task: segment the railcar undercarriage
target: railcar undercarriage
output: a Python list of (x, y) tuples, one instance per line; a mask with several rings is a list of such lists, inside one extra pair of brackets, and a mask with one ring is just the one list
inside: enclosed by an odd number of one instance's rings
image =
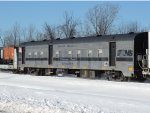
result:
[(39, 68), (34, 68), (26, 67), (25, 66), (24, 71), (17, 72), (19, 73), (28, 74), (42, 76), (65, 76), (85, 78), (92, 79), (96, 79), (114, 81), (139, 81), (143, 82), (146, 78), (142, 77), (135, 77), (137, 76), (128, 77), (124, 76), (122, 72), (121, 71), (111, 70), (96, 70), (80, 69), (64, 69), (58, 68), (60, 69), (53, 69), (55, 68), (51, 69)]

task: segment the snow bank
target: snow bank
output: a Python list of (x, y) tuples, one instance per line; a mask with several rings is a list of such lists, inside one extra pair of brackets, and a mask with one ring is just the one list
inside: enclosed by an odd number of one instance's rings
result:
[(74, 78), (62, 77), (39, 76), (21, 75), (17, 75), (9, 73), (4, 73), (0, 72), (0, 113), (58, 113), (150, 113), (150, 84), (146, 83), (134, 83), (118, 82), (114, 82), (99, 80), (94, 80)]
[(27, 89), (17, 88), (10, 86), (9, 87), (5, 86), (0, 86), (1, 91), (0, 94), (0, 110), (2, 110), (9, 113), (101, 113), (101, 111), (99, 111), (95, 106), (95, 110), (94, 108), (93, 110), (94, 106), (85, 106), (81, 104), (77, 104), (68, 102), (63, 99), (56, 97), (56, 96), (45, 98), (38, 92), (36, 93), (30, 89), (31, 90)]

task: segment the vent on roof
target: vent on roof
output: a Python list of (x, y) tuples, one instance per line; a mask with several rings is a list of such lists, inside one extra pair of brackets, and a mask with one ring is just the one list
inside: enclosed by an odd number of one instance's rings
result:
[(76, 37), (70, 37), (70, 39), (74, 39)]
[(43, 41), (47, 41), (47, 39), (43, 39)]
[(134, 32), (129, 32), (129, 34), (134, 34)]
[(31, 42), (35, 42), (33, 39)]
[(101, 35), (95, 35), (98, 37), (103, 36)]
[(60, 38), (55, 39), (58, 40), (60, 40)]

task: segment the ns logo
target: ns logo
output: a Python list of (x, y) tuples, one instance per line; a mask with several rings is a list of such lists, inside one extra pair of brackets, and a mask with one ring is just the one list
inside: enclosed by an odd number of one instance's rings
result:
[(118, 50), (117, 52), (117, 56), (123, 57), (124, 56), (133, 56), (133, 50)]

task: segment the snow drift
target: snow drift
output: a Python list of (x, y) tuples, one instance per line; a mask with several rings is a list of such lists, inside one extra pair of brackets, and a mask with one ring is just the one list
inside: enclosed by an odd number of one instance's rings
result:
[(16, 74), (6, 73), (0, 72), (0, 113), (149, 113), (150, 111), (150, 84), (146, 83), (136, 83), (118, 82), (114, 82), (99, 80), (95, 80), (75, 78), (61, 77), (39, 76), (35, 76)]

